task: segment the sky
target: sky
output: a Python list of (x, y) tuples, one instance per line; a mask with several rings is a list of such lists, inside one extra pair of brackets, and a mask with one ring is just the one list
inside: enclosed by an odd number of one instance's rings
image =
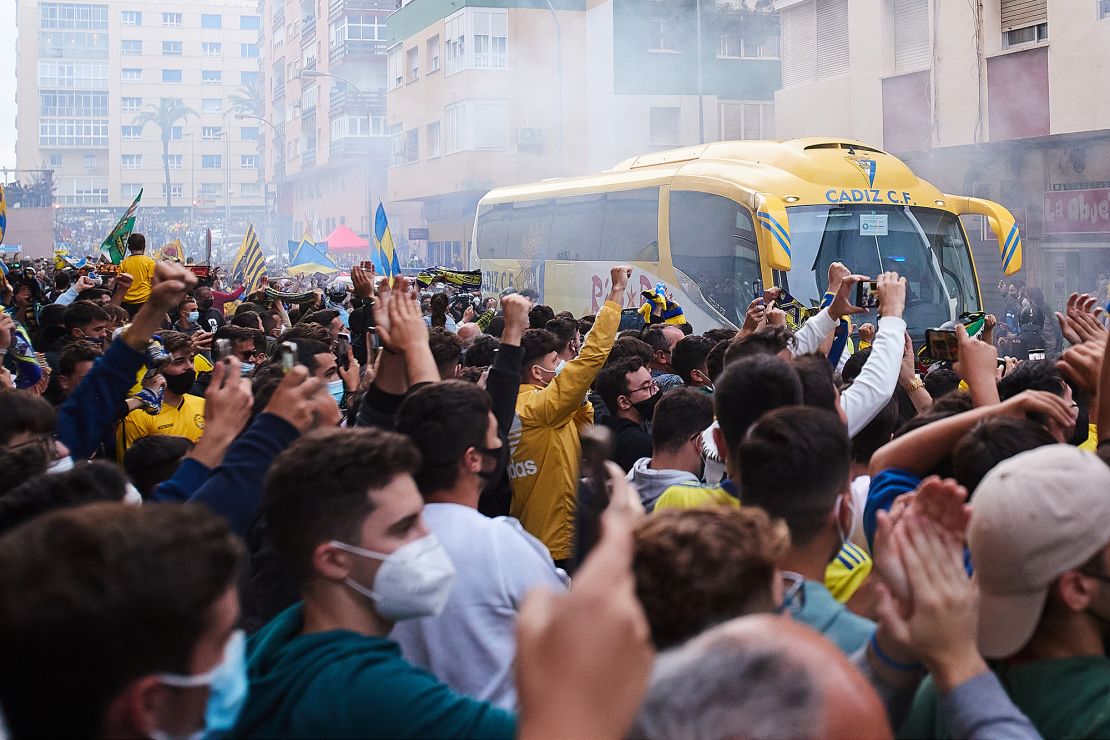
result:
[(0, 167), (15, 167), (15, 136), (16, 52), (16, 0), (0, 0)]

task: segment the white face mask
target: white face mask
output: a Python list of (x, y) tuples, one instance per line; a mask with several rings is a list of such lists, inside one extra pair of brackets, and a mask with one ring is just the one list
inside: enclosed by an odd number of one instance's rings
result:
[(568, 363), (565, 360), (561, 359), (556, 364), (555, 372), (556, 376), (560, 374)]
[(128, 505), (140, 506), (144, 503), (140, 492), (132, 483), (128, 482), (125, 487), (125, 495), (122, 502)]
[(65, 473), (73, 469), (74, 465), (73, 458), (67, 455), (67, 456), (60, 457), (48, 465), (46, 473), (53, 474)]
[(334, 547), (359, 556), (383, 561), (371, 589), (350, 578), (345, 579), (346, 585), (374, 602), (376, 611), (384, 618), (394, 621), (438, 615), (445, 605), (456, 577), (456, 570), (446, 552), (433, 533), (404, 545), (389, 555), (335, 541), (329, 542)]

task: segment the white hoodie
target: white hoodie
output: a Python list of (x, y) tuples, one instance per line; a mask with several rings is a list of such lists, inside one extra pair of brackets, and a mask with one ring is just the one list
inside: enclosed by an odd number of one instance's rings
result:
[(700, 483), (699, 479), (694, 474), (687, 471), (671, 469), (654, 469), (650, 467), (651, 458), (646, 457), (638, 459), (625, 478), (636, 487), (646, 512), (651, 514), (657, 501), (666, 489), (674, 485), (685, 483)]

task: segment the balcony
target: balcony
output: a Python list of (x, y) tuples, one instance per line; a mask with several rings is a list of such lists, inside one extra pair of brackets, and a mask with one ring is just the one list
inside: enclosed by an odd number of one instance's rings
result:
[(316, 162), (316, 152), (315, 148), (306, 148), (301, 157), (301, 163), (302, 167), (314, 166)]
[(302, 19), (301, 38), (301, 44), (304, 45), (314, 40), (315, 40), (317, 33), (315, 16), (307, 16)]
[(285, 16), (284, 1), (276, 1), (274, 5), (272, 20), (272, 28), (276, 29), (284, 25), (285, 21)]
[(333, 66), (347, 62), (361, 62), (374, 59), (378, 57), (384, 59), (388, 42), (368, 40), (348, 40), (336, 43), (332, 43), (329, 52), (329, 61)]
[(334, 159), (344, 157), (356, 157), (361, 159), (367, 158), (383, 162), (388, 158), (389, 142), (388, 137), (378, 136), (373, 137), (357, 136), (350, 136), (330, 141), (330, 157)]
[(329, 7), (329, 21), (344, 13), (355, 12), (372, 11), (391, 12), (401, 7), (401, 0), (330, 0)]
[(333, 87), (329, 95), (329, 114), (333, 115), (346, 111), (351, 113), (366, 114), (372, 109), (384, 109), (384, 94), (380, 91), (375, 91), (360, 93), (347, 89), (346, 90)]
[(279, 78), (274, 80), (273, 87), (273, 96), (275, 100), (284, 97), (286, 86), (286, 82), (284, 78)]

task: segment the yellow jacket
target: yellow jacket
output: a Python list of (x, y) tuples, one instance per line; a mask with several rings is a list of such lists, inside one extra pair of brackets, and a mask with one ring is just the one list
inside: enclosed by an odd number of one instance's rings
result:
[(581, 454), (579, 427), (593, 423), (593, 408), (585, 399), (595, 377), (606, 361), (620, 323), (621, 307), (615, 303), (607, 301), (599, 312), (578, 357), (570, 361), (545, 389), (523, 383), (519, 389), (514, 422), (509, 434), (510, 452), (509, 473), (513, 493), (510, 514), (520, 520), (526, 530), (545, 544), (555, 560), (568, 559), (572, 553), (573, 527), (577, 496), (578, 471)]

